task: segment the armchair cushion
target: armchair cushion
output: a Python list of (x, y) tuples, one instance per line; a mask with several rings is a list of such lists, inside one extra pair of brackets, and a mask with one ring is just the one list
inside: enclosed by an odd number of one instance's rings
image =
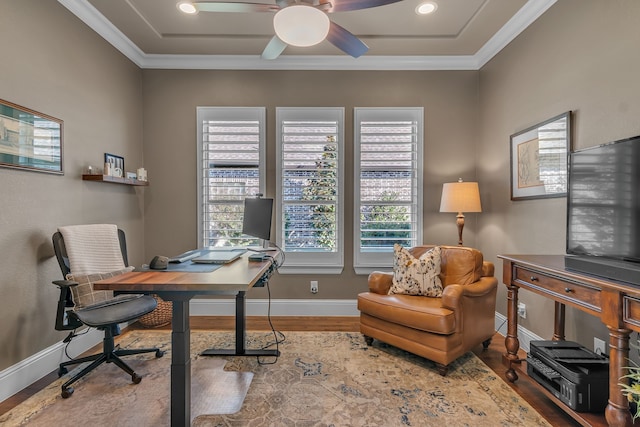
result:
[(93, 283), (101, 280), (119, 275), (128, 272), (133, 271), (134, 267), (131, 266), (120, 270), (106, 273), (88, 274), (79, 275), (69, 274), (67, 276), (67, 280), (73, 281), (78, 283), (77, 287), (72, 285), (71, 289), (74, 303), (78, 309), (95, 305), (109, 300), (113, 298), (113, 291), (108, 291), (94, 290)]
[(394, 261), (392, 285), (389, 291), (389, 295), (396, 294), (416, 295), (434, 297), (441, 297), (443, 288), (440, 278), (441, 266), (441, 250), (439, 246), (434, 247), (420, 255), (419, 258), (414, 257), (410, 251), (398, 244), (394, 244)]

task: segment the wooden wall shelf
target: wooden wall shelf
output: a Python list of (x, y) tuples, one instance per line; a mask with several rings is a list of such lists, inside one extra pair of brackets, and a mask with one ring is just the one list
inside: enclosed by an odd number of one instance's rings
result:
[(120, 177), (108, 176), (110, 175), (82, 174), (82, 180), (118, 184), (137, 186), (148, 186), (149, 182), (140, 180)]

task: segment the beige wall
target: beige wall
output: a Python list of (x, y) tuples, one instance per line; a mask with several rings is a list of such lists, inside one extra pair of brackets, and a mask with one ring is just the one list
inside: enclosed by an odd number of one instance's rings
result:
[[(510, 202), (509, 182), (509, 135), (568, 110), (573, 110), (573, 144), (575, 148), (583, 148), (640, 134), (640, 91), (638, 43), (640, 39), (640, 1), (606, 1), (560, 0), (480, 71), (480, 146), (478, 152), (478, 177), (481, 185), (492, 190), (483, 200), (484, 211), (479, 217), (478, 243), (485, 256), (501, 267), (496, 254), (515, 253), (565, 254), (566, 198)], [(552, 332), (553, 303), (523, 291), (520, 299), (527, 304), (529, 315), (521, 324), (541, 336), (549, 338)], [(591, 347), (593, 334), (605, 338), (606, 330), (596, 318), (567, 309), (567, 336)], [(498, 311), (506, 314), (506, 287), (500, 285)]]
[(65, 334), (54, 330), (55, 308), (59, 293), (51, 281), (62, 278), (53, 254), (51, 236), (59, 225), (101, 222), (117, 223), (127, 232), (131, 262), (142, 263), (143, 225), (143, 191), (123, 186), (84, 182), (79, 179), (82, 168), (89, 164), (96, 166), (102, 164), (104, 151), (124, 156), (126, 166), (142, 165), (141, 71), (63, 7), (55, 1), (29, 0), (12, 1), (2, 0), (0, 16), (0, 98), (64, 120), (64, 176), (4, 168), (0, 169), (0, 325), (0, 371), (61, 340)]
[[(357, 276), (353, 271), (352, 241), (353, 177), (353, 106), (423, 106), (425, 111), (424, 187), (425, 193), (425, 242), (457, 244), (455, 214), (438, 213), (442, 184), (460, 178), (475, 180), (475, 147), (477, 139), (477, 71), (418, 72), (304, 71), (223, 71), (145, 70), (143, 74), (144, 96), (144, 142), (145, 162), (152, 184), (145, 193), (145, 249), (147, 259), (156, 254), (173, 254), (196, 247), (196, 106), (267, 106), (267, 196), (275, 196), (275, 106), (345, 106), (346, 181), (345, 190), (345, 268), (341, 275), (283, 275), (272, 278), (272, 297), (279, 298), (355, 299), (358, 292), (366, 290), (366, 276)], [(474, 244), (474, 214), (470, 214), (464, 240), (470, 245)], [(313, 296), (309, 290), (310, 279), (319, 280), (319, 292)], [(254, 290), (249, 297), (265, 298), (264, 290)]]
[[(268, 125), (268, 196), (275, 194), (275, 106), (344, 106), (346, 110), (346, 248), (352, 245), (352, 110), (354, 106), (425, 106), (425, 242), (457, 243), (453, 215), (437, 213), (442, 183), (461, 177), (480, 181), (484, 213), (468, 215), (464, 242), (479, 247), (500, 270), (499, 253), (564, 253), (565, 198), (513, 202), (509, 200), (509, 135), (564, 111), (574, 110), (574, 146), (581, 148), (640, 133), (640, 90), (637, 78), (640, 2), (625, 0), (605, 2), (574, 0), (561, 0), (479, 72), (444, 71), (436, 72), (186, 71), (140, 70), (55, 1), (19, 0), (4, 8), (0, 16), (0, 46), (3, 56), (0, 72), (0, 97), (64, 120), (65, 176), (60, 176), (0, 168), (0, 322), (0, 370), (5, 368), (60, 340), (65, 335), (52, 330), (57, 289), (49, 282), (60, 277), (49, 239), (59, 224), (116, 222), (127, 231), (132, 264), (139, 265), (155, 254), (174, 254), (196, 245), (196, 150), (195, 109), (197, 105), (266, 106)], [(337, 276), (278, 276), (273, 281), (273, 296), (277, 298), (352, 299), (366, 287), (366, 279), (353, 273), (351, 251), (347, 249), (344, 274)], [(149, 169), (151, 186), (146, 189), (82, 182), (78, 175), (86, 164), (100, 165), (104, 151), (122, 155), (130, 169), (143, 164)], [(524, 326), (543, 336), (549, 336), (552, 304), (532, 295), (522, 295), (530, 310)], [(568, 338), (578, 337), (588, 345), (593, 333), (604, 334), (597, 320), (568, 311)], [(320, 280), (320, 294), (310, 295), (308, 280)], [(505, 314), (505, 291), (501, 284), (497, 310)], [(261, 289), (253, 297), (266, 297)]]

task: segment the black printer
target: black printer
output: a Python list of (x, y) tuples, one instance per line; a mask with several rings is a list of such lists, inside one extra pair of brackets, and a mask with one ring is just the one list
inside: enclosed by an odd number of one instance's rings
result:
[(561, 401), (574, 410), (580, 412), (602, 412), (607, 405), (609, 385), (609, 361), (605, 356), (594, 353), (585, 347), (575, 342), (567, 341), (530, 341), (530, 353), (527, 356), (527, 374), (534, 379)]

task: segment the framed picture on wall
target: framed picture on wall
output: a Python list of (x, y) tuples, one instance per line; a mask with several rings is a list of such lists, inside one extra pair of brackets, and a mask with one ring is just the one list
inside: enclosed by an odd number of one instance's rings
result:
[(510, 136), (511, 182), (511, 200), (520, 200), (546, 198), (563, 197), (567, 195), (567, 168), (571, 137), (571, 110), (545, 121), (515, 134)]
[(63, 174), (63, 121), (4, 100), (0, 100), (0, 166), (14, 168), (58, 174)]

